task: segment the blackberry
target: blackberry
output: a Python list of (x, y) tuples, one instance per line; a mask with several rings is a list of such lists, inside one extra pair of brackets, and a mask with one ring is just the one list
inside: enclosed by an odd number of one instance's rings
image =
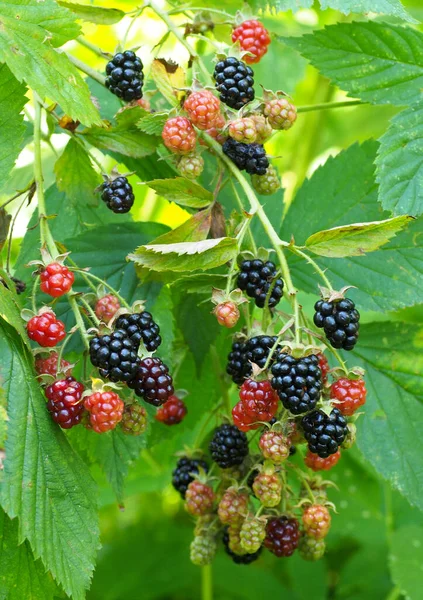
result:
[(107, 181), (101, 185), (101, 197), (109, 209), (114, 213), (121, 214), (129, 212), (133, 205), (135, 197), (133, 193), (133, 190), (126, 177), (117, 177), (116, 179)]
[(300, 535), (299, 524), (296, 518), (288, 518), (285, 516), (281, 516), (270, 519), (267, 523), (266, 530), (267, 535), (264, 543), (265, 547), (278, 557), (290, 557), (298, 546)]
[(305, 437), (308, 443), (309, 450), (322, 458), (326, 458), (331, 455), (336, 453), (348, 433), (347, 422), (345, 418), (337, 408), (333, 408), (329, 416), (321, 410), (316, 410), (304, 416), (301, 422)]
[(224, 60), (220, 61), (216, 64), (213, 76), (216, 83), (216, 88), (220, 94), (220, 100), (231, 108), (238, 110), (255, 98), (254, 86), (254, 73), (252, 69), (243, 62), (233, 57), (229, 57)]
[(115, 95), (127, 102), (140, 99), (142, 98), (142, 90), (144, 77), (143, 72), (143, 65), (141, 59), (136, 56), (134, 52), (130, 51), (116, 54), (111, 61), (107, 63), (106, 68), (107, 77), (105, 83), (106, 87)]
[(15, 284), (16, 293), (19, 295), (25, 292), (26, 288), (26, 283), (23, 281), (17, 278), (13, 277), (11, 277), (12, 282)]
[(192, 459), (187, 457), (183, 457), (178, 460), (176, 468), (172, 471), (172, 485), (180, 494), (184, 498), (189, 485), (194, 479), (194, 475), (199, 473), (199, 466), (206, 472), (208, 471), (208, 465), (204, 460), (198, 459)]
[(172, 376), (170, 376), (168, 367), (158, 357), (147, 357), (140, 362), (134, 376), (127, 382), (129, 387), (134, 390), (136, 395), (143, 398), (147, 402), (157, 407), (165, 403), (174, 392)]
[(281, 353), (277, 357), (272, 367), (273, 378), (271, 383), (273, 388), (277, 391), (283, 406), (293, 414), (298, 415), (314, 409), (321, 394), (322, 382), (321, 371), (319, 365), (319, 359), (317, 355), (310, 355), (297, 359), (285, 353)]
[(271, 261), (264, 262), (258, 258), (253, 260), (244, 260), (240, 266), (240, 272), (237, 279), (237, 286), (242, 290), (246, 292), (248, 296), (255, 299), (255, 304), (260, 308), (264, 308), (267, 298), (269, 308), (275, 307), (279, 302), (283, 295), (284, 282), (281, 278), (277, 278), (277, 272), (275, 264)]
[(247, 553), (242, 555), (235, 554), (229, 547), (229, 537), (228, 528), (226, 527), (224, 531), (222, 539), (224, 546), (226, 552), (236, 564), (249, 564), (253, 562), (258, 559), (262, 551), (262, 548), (251, 554)]
[(127, 382), (134, 377), (140, 362), (137, 356), (137, 349), (124, 330), (117, 330), (110, 334), (95, 337), (90, 340), (90, 359), (93, 366), (98, 367), (100, 375), (109, 379), (114, 382), (122, 381)]
[(244, 170), (251, 175), (255, 175), (264, 176), (266, 173), (269, 166), (269, 161), (266, 155), (263, 145), (256, 143), (247, 144), (247, 143), (238, 142), (231, 138), (228, 138), (223, 144), (222, 149), (225, 155), (237, 166), (240, 171)]
[(160, 330), (158, 326), (149, 312), (144, 311), (140, 313), (126, 314), (119, 316), (115, 324), (116, 328), (124, 330), (133, 343), (138, 347), (142, 340), (148, 352), (154, 352), (160, 345), (162, 340), (159, 334)]
[(347, 298), (339, 300), (331, 301), (320, 300), (316, 302), (315, 307), (314, 323), (318, 328), (323, 328), (326, 336), (332, 346), (337, 349), (352, 350), (357, 342), (359, 329), (359, 324), (360, 314), (356, 309), (353, 301)]
[(264, 367), (270, 352), (277, 340), (276, 336), (261, 335), (250, 338), (246, 343), (244, 349), (244, 356), (248, 364), (252, 363), (257, 364), (260, 368)]
[(240, 465), (248, 453), (248, 442), (246, 434), (233, 425), (229, 424), (223, 424), (216, 428), (212, 439), (210, 443), (209, 448), (212, 458), (220, 467), (225, 469), (236, 465)]
[(251, 368), (245, 358), (245, 344), (242, 342), (236, 341), (233, 342), (231, 351), (228, 356), (226, 371), (231, 377), (234, 383), (241, 385), (246, 377), (250, 374)]

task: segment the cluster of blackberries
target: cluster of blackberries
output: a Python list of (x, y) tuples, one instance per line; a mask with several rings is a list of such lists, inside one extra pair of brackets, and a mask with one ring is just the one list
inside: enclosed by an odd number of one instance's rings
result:
[(356, 309), (353, 301), (347, 298), (332, 301), (319, 300), (315, 305), (315, 309), (314, 322), (317, 327), (323, 328), (327, 338), (334, 348), (343, 349), (349, 351), (353, 349), (358, 340), (359, 322), (360, 314)]
[(143, 312), (135, 314), (121, 315), (115, 323), (115, 330), (109, 334), (96, 336), (90, 340), (90, 358), (93, 365), (99, 368), (100, 375), (114, 382), (126, 382), (130, 388), (134, 389), (136, 394), (147, 402), (155, 406), (159, 406), (165, 403), (174, 392), (172, 379), (168, 371), (168, 367), (157, 357), (152, 358), (148, 357), (142, 360), (137, 356), (141, 341), (150, 353), (157, 349), (161, 342), (158, 326), (149, 312)]
[(237, 385), (241, 385), (246, 378), (252, 373), (252, 362), (262, 368), (265, 366), (267, 360), (270, 352), (278, 338), (274, 336), (260, 335), (262, 336), (255, 336), (246, 341), (237, 340), (233, 342), (231, 352), (229, 353), (226, 371)]
[(133, 193), (133, 190), (126, 177), (117, 177), (117, 178), (109, 180), (103, 183), (100, 189), (101, 191), (101, 198), (106, 203), (107, 207), (115, 213), (120, 214), (129, 212), (133, 205), (135, 197)]
[(269, 162), (262, 144), (254, 143), (246, 144), (248, 143), (239, 142), (229, 137), (224, 143), (222, 147), (223, 153), (237, 166), (239, 170), (243, 170), (252, 175), (257, 175), (261, 176), (265, 175), (269, 166)]
[(217, 91), (220, 93), (220, 100), (228, 106), (237, 110), (241, 109), (244, 105), (253, 100), (255, 96), (254, 87), (254, 74), (252, 69), (243, 62), (234, 57), (229, 57), (224, 60), (218, 62), (215, 67), (214, 76)]
[(271, 383), (273, 388), (277, 391), (283, 406), (293, 414), (298, 415), (314, 409), (320, 397), (322, 385), (321, 371), (319, 365), (319, 359), (317, 355), (310, 355), (297, 359), (292, 356), (285, 353), (280, 353), (275, 360), (272, 369), (273, 378)]
[(134, 52), (130, 51), (116, 54), (111, 61), (107, 62), (106, 69), (107, 76), (105, 84), (110, 91), (117, 96), (127, 102), (140, 99), (142, 98), (142, 89), (144, 80), (143, 71), (143, 65), (141, 59), (136, 56)]
[(264, 262), (258, 258), (253, 260), (244, 260), (240, 266), (240, 272), (237, 279), (237, 284), (240, 289), (246, 292), (248, 296), (254, 299), (257, 307), (262, 308), (267, 304), (270, 308), (275, 307), (280, 301), (283, 295), (283, 291), (284, 283), (282, 279), (277, 277), (277, 272), (276, 265), (271, 261)]

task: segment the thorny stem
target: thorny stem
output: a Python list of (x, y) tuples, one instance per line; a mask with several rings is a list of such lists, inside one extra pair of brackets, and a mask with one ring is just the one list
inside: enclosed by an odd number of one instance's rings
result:
[(85, 63), (68, 53), (67, 54), (68, 58), (78, 69), (99, 83), (104, 86), (105, 84), (105, 77)]
[(0, 206), (0, 210), (3, 209), (10, 203), (30, 190), (33, 185), (34, 185), (34, 181), (31, 181), (25, 189), (17, 192), (17, 193), (10, 198), (1, 205)]
[[(244, 211), (245, 213), (244, 208), (242, 202), (240, 198), (234, 182), (232, 177), (231, 179), (230, 177), (230, 181), (234, 195), (240, 208), (242, 214)], [(254, 237), (251, 232), (250, 227), (248, 230), (249, 240), (254, 253), (256, 254), (257, 252), (257, 247), (255, 242)]]
[(297, 113), (304, 113), (313, 111), (318, 110), (323, 110), (335, 108), (350, 107), (360, 105), (365, 105), (369, 103), (358, 100), (353, 100), (351, 101), (329, 102), (325, 103), (303, 106), (297, 107)]
[(288, 248), (295, 254), (301, 257), (309, 263), (321, 277), (328, 289), (332, 289), (331, 284), (325, 273), (313, 259), (301, 250), (296, 246), (290, 245)]
[(88, 350), (89, 348), (88, 335), (80, 312), (77, 304), (75, 296), (68, 294), (68, 301), (72, 310), (74, 314), (77, 325), (84, 343), (84, 344)]
[(96, 326), (100, 325), (100, 321), (96, 315), (94, 311), (88, 302), (81, 296), (78, 298), (80, 301), (84, 306), (85, 307)]

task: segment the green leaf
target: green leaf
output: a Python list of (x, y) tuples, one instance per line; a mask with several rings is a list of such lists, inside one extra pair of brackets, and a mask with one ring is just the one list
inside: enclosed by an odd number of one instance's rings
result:
[(400, 528), (393, 533), (391, 541), (390, 568), (394, 583), (399, 587), (401, 594), (409, 600), (420, 600), (423, 587), (423, 571), (422, 567), (423, 561), (423, 527), (415, 525), (408, 525)]
[(380, 140), (381, 143), (376, 161), (377, 168), (376, 177), (380, 185), (379, 190), (379, 199), (384, 209), (389, 210), (396, 214), (409, 214), (417, 216), (423, 213), (423, 101), (400, 113), (394, 117), (389, 128)]
[(85, 590), (89, 587), (96, 553), (99, 546), (99, 535), (95, 502), (96, 490), (87, 467), (72, 449), (63, 433), (49, 416), (42, 393), (32, 366), (33, 357), (16, 333), (5, 321), (0, 322), (0, 365), (2, 385), (7, 397), (8, 407), (8, 428), (5, 452), (4, 475), (1, 492), (1, 503), (10, 518), (19, 517), (19, 542), (29, 539), (35, 558), (41, 557), (44, 564), (63, 587), (66, 593), (77, 600), (85, 599)]
[(19, 336), (20, 336), (23, 343), (27, 345), (29, 350), (30, 346), (23, 320), (20, 315), (20, 308), (17, 302), (16, 294), (15, 294), (4, 286), (0, 284), (0, 317), (9, 323), (16, 331)]
[(72, 2), (68, 2), (63, 0), (58, 0), (58, 4), (72, 11), (78, 18), (102, 25), (112, 25), (119, 22), (125, 15), (125, 12), (121, 10), (113, 8), (107, 8), (80, 4)]
[(102, 180), (101, 176), (97, 173), (93, 167), (87, 151), (83, 148), (71, 137), (62, 155), (57, 161), (55, 165), (55, 170), (57, 185), (60, 191), (64, 192), (69, 200), (74, 204), (81, 202), (86, 203), (91, 206), (97, 206), (99, 203), (99, 193), (94, 190), (101, 184)]
[(178, 227), (166, 233), (155, 239), (152, 243), (155, 244), (171, 244), (181, 242), (197, 242), (206, 239), (209, 233), (211, 224), (211, 214), (210, 210), (199, 211), (199, 212)]
[[(306, 239), (317, 231), (356, 222), (375, 221), (388, 218), (390, 214), (383, 212), (377, 199), (377, 186), (374, 179), (374, 160), (378, 144), (368, 141), (361, 146), (355, 145), (326, 161), (325, 165), (316, 170), (312, 177), (304, 182), (291, 205), (284, 220), (281, 235), (282, 239), (290, 240), (293, 235), (297, 244), (304, 244)], [(423, 295), (423, 261), (420, 241), (423, 230), (423, 221), (419, 219), (410, 223), (407, 228), (379, 250), (368, 255), (343, 259), (317, 258), (316, 262), (324, 269), (335, 290), (347, 285), (358, 287), (351, 293), (361, 310), (389, 311), (420, 303)], [(318, 294), (319, 279), (313, 268), (297, 258), (289, 255), (295, 285), (307, 293)]]
[(155, 191), (159, 195), (182, 206), (194, 208), (202, 208), (207, 206), (213, 202), (213, 194), (197, 183), (182, 177), (175, 177), (177, 178), (164, 180), (158, 179), (146, 182), (146, 185)]
[(45, 568), (40, 560), (35, 561), (28, 541), (19, 544), (17, 519), (11, 521), (0, 508), (0, 600), (54, 600), (60, 593), (50, 575), (45, 572)]
[(26, 129), (21, 112), (28, 99), (25, 97), (26, 89), (25, 85), (18, 82), (12, 74), (7, 66), (4, 64), (0, 66), (0, 138), (2, 141), (0, 148), (0, 190), (8, 177), (23, 146), (23, 141)]
[(185, 74), (182, 68), (173, 62), (168, 62), (163, 59), (156, 59), (152, 62), (150, 74), (154, 81), (159, 91), (171, 105), (176, 106), (179, 104), (180, 97), (185, 92), (179, 90), (186, 87)]
[(423, 499), (421, 493), (423, 482), (423, 441), (420, 430), (420, 424), (423, 418), (423, 376), (422, 329), (416, 329), (416, 324), (409, 324), (384, 322), (363, 325), (360, 330), (359, 342), (352, 353), (356, 363), (366, 369), (367, 402), (364, 408), (366, 416), (358, 421), (358, 446), (366, 458), (386, 480), (414, 505), (423, 510)]
[[(379, 14), (391, 15), (410, 22), (417, 22), (406, 11), (399, 0), (318, 0), (322, 9), (326, 9), (330, 8), (335, 9), (347, 15), (351, 13), (366, 13), (371, 12)], [(315, 0), (269, 0), (268, 5), (278, 11), (292, 10), (295, 12), (302, 8), (312, 8)], [(262, 4), (261, 0), (250, 1), (248, 2), (258, 8), (262, 8)]]
[(356, 22), (332, 25), (299, 38), (284, 38), (286, 43), (295, 48), (326, 76), (352, 96), (374, 104), (383, 104), (408, 105), (421, 100), (423, 83), (423, 34), (414, 29), (384, 23), (368, 22)]
[(137, 125), (140, 130), (148, 134), (153, 135), (161, 135), (164, 125), (169, 117), (169, 112), (163, 113), (155, 113), (147, 114), (139, 120)]
[(231, 238), (219, 238), (193, 242), (184, 242), (169, 244), (160, 244), (140, 246), (134, 254), (129, 254), (128, 259), (134, 261), (137, 265), (145, 267), (154, 271), (167, 271), (180, 272), (196, 270), (207, 270), (221, 265), (234, 258), (237, 252), (238, 245), (236, 240)]
[(68, 28), (63, 25), (63, 15), (73, 15), (68, 11), (51, 0), (45, 0), (42, 6), (35, 0), (15, 0), (13, 5), (0, 1), (0, 62), (6, 63), (18, 81), (24, 81), (39, 94), (42, 99), (48, 98), (59, 103), (63, 110), (74, 119), (88, 125), (101, 123), (98, 112), (91, 100), (88, 87), (76, 68), (70, 62), (64, 53), (57, 52), (52, 45), (59, 45), (79, 34), (79, 30), (71, 20)]
[(306, 240), (307, 249), (320, 256), (339, 258), (350, 256), (360, 256), (369, 252), (375, 251), (385, 244), (399, 231), (405, 227), (412, 217), (402, 216), (384, 220), (367, 223), (359, 223), (337, 227), (315, 233)]

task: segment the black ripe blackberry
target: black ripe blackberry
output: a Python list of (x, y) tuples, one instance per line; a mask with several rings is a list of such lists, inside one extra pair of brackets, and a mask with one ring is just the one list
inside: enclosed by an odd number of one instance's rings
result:
[(271, 382), (272, 387), (276, 390), (283, 405), (287, 409), (294, 415), (298, 415), (314, 409), (321, 393), (322, 381), (318, 355), (311, 355), (297, 359), (285, 353), (280, 353), (277, 357), (272, 367), (273, 378)]
[(133, 193), (133, 190), (126, 177), (117, 177), (116, 179), (107, 181), (101, 185), (101, 198), (106, 203), (107, 207), (115, 213), (121, 214), (129, 212), (134, 202), (135, 197)]
[(257, 364), (260, 368), (264, 367), (270, 351), (278, 339), (274, 336), (263, 335), (250, 338), (246, 343), (244, 349), (245, 359), (250, 366), (250, 373), (251, 371), (251, 363)]
[(269, 164), (263, 145), (256, 143), (247, 144), (245, 143), (239, 142), (229, 137), (223, 144), (222, 149), (225, 155), (237, 166), (239, 170), (244, 170), (251, 175), (257, 175), (261, 176), (265, 175)]
[(335, 454), (348, 433), (347, 422), (345, 418), (337, 408), (333, 408), (329, 416), (324, 412), (320, 410), (316, 410), (306, 415), (302, 418), (301, 423), (308, 446), (309, 450), (322, 458), (326, 458), (330, 455)]
[(90, 359), (92, 364), (99, 369), (101, 376), (109, 379), (114, 382), (128, 382), (135, 374), (140, 363), (137, 354), (137, 349), (124, 330), (117, 330), (109, 335), (97, 336), (90, 340)]
[(148, 352), (154, 352), (160, 345), (162, 340), (159, 334), (160, 330), (158, 326), (149, 312), (145, 311), (140, 313), (128, 314), (124, 314), (118, 317), (115, 324), (116, 328), (124, 330), (137, 347), (139, 346), (142, 340)]
[(262, 551), (261, 547), (257, 552), (240, 555), (236, 554), (230, 549), (229, 544), (229, 538), (228, 527), (225, 527), (222, 539), (226, 553), (231, 557), (234, 563), (239, 564), (244, 564), (246, 565), (251, 563), (258, 559)]
[(226, 371), (231, 377), (234, 383), (241, 385), (245, 379), (251, 372), (251, 367), (245, 359), (245, 344), (240, 341), (233, 342), (231, 351), (228, 356)]
[(224, 60), (220, 61), (216, 64), (213, 76), (216, 83), (216, 88), (220, 94), (220, 100), (228, 106), (237, 110), (241, 108), (246, 104), (254, 99), (255, 95), (254, 90), (254, 73), (252, 69), (243, 62), (233, 57), (229, 57)]
[(241, 464), (248, 453), (248, 442), (246, 434), (233, 425), (229, 424), (223, 424), (215, 429), (209, 448), (213, 460), (222, 468), (227, 468)]
[(178, 460), (176, 468), (172, 471), (172, 485), (180, 494), (184, 499), (189, 484), (194, 480), (194, 475), (199, 473), (199, 466), (205, 471), (208, 472), (208, 465), (204, 460), (198, 459), (192, 459), (187, 457), (183, 457)]
[(319, 300), (315, 305), (315, 309), (314, 322), (317, 327), (323, 328), (326, 336), (329, 341), (334, 348), (348, 350), (352, 350), (357, 342), (358, 336), (360, 314), (356, 309), (353, 301), (347, 298), (344, 299), (331, 301)]
[(144, 77), (143, 72), (143, 65), (141, 59), (136, 56), (134, 52), (130, 51), (116, 54), (111, 61), (106, 64), (106, 87), (115, 95), (127, 102), (140, 99), (142, 98), (142, 90)]
[(262, 309), (265, 305), (268, 294), (268, 306), (271, 308), (277, 305), (283, 296), (283, 291), (284, 283), (282, 279), (276, 277), (277, 272), (275, 264), (271, 261), (264, 262), (259, 259), (245, 260), (240, 264), (240, 272), (237, 279), (237, 284), (240, 289), (246, 292), (248, 296), (255, 299), (255, 304)]
[(11, 277), (11, 279), (15, 285), (16, 293), (19, 295), (26, 291), (26, 283), (23, 281), (14, 277)]
[(128, 382), (128, 386), (135, 391), (135, 394), (154, 406), (162, 406), (174, 392), (172, 376), (170, 376), (168, 367), (158, 357), (149, 357), (142, 360), (133, 378)]

